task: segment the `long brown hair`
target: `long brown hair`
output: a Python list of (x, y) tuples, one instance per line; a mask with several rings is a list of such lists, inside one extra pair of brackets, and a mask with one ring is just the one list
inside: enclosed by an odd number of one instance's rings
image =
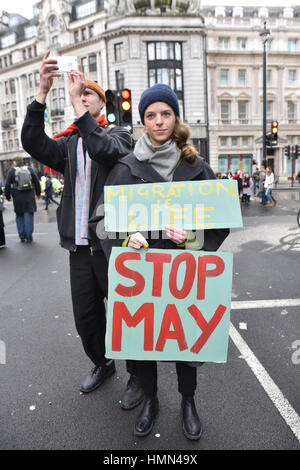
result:
[(198, 152), (194, 145), (188, 142), (190, 135), (190, 129), (189, 125), (181, 121), (177, 115), (174, 130), (173, 137), (178, 147), (181, 151), (181, 158), (185, 159), (191, 165), (195, 164), (198, 158)]

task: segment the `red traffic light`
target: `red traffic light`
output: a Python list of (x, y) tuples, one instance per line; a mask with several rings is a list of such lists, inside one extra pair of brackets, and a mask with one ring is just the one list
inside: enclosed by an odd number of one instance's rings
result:
[(128, 100), (129, 99), (131, 94), (130, 90), (126, 89), (123, 89), (121, 92), (121, 96), (124, 100)]

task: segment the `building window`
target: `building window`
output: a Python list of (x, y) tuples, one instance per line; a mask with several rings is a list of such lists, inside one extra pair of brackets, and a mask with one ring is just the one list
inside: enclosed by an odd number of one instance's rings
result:
[(150, 42), (147, 44), (148, 66), (148, 83), (149, 87), (157, 83), (163, 83), (168, 85), (176, 92), (181, 110), (183, 112), (183, 77), (182, 54), (181, 43), (170, 41), (168, 42)]
[(64, 114), (65, 100), (65, 90), (62, 86), (61, 88), (56, 88), (52, 89), (51, 100), (51, 116), (60, 116)]
[(295, 122), (296, 120), (296, 104), (294, 102), (290, 101), (287, 102), (288, 114), (288, 122)]
[(266, 42), (266, 51), (271, 51), (272, 49), (272, 40), (270, 39), (269, 38)]
[(81, 62), (82, 70), (83, 74), (87, 74), (88, 72), (88, 59), (87, 57), (83, 57), (82, 59), (81, 57)]
[(288, 52), (296, 52), (297, 48), (297, 40), (295, 39), (289, 39), (288, 42)]
[(288, 86), (295, 86), (296, 84), (296, 70), (288, 70)]
[(10, 82), (10, 92), (11, 94), (15, 94), (16, 93), (15, 80), (11, 79)]
[(227, 145), (227, 137), (225, 136), (221, 136), (220, 139), (220, 143), (221, 147), (226, 147)]
[(243, 136), (242, 139), (242, 146), (244, 147), (248, 147), (249, 145), (249, 137), (247, 136)]
[(58, 23), (57, 18), (55, 15), (52, 15), (49, 20), (49, 26), (52, 28), (56, 28)]
[(93, 0), (89, 2), (82, 5), (76, 6), (76, 17), (78, 18), (82, 18), (86, 16), (90, 15), (96, 12), (96, 0)]
[(82, 40), (86, 40), (87, 38), (87, 32), (86, 28), (82, 28), (81, 30)]
[(238, 86), (245, 87), (246, 85), (246, 69), (239, 69), (238, 72)]
[(40, 82), (40, 76), (39, 72), (35, 72), (34, 76), (35, 80), (35, 85), (38, 86)]
[(12, 101), (11, 106), (11, 114), (13, 118), (16, 118), (17, 116), (17, 103), (14, 101)]
[(221, 104), (221, 119), (222, 123), (230, 123), (230, 101), (222, 101)]
[(273, 102), (271, 101), (267, 101), (266, 112), (266, 119), (269, 121), (271, 121), (273, 113), (272, 110), (273, 112)]
[(220, 72), (220, 82), (221, 86), (228, 86), (229, 69), (221, 69)]
[(94, 25), (91, 25), (88, 27), (89, 31), (89, 37), (94, 37)]
[(120, 62), (124, 60), (124, 44), (122, 43), (118, 43), (114, 44), (114, 58), (115, 62)]
[(231, 139), (231, 143), (232, 147), (236, 147), (238, 144), (238, 140), (237, 136), (232, 136)]
[(53, 36), (51, 42), (53, 46), (58, 46), (59, 44), (59, 39), (58, 35), (54, 35), (56, 36)]
[(96, 55), (90, 55), (89, 58), (89, 70), (90, 72), (94, 72), (97, 71), (97, 68)]
[(36, 27), (35, 25), (31, 25), (31, 26), (26, 27), (24, 31), (25, 39), (28, 39), (36, 36)]
[(77, 43), (80, 41), (80, 35), (79, 30), (76, 30), (74, 33), (74, 42)]
[(33, 75), (31, 72), (28, 76), (28, 82), (29, 88), (33, 88), (34, 84), (33, 79)]
[(218, 43), (218, 49), (221, 50), (229, 50), (229, 38), (219, 38)]
[(245, 38), (237, 38), (237, 49), (240, 50), (246, 50), (247, 48), (247, 39)]
[(122, 90), (124, 88), (125, 80), (124, 72), (122, 70), (118, 70), (115, 72), (116, 80), (116, 87), (118, 91)]
[(8, 47), (15, 44), (16, 42), (16, 33), (14, 33), (9, 35), (8, 35), (1, 38), (1, 47), (4, 48)]
[(272, 85), (271, 86), (272, 80), (272, 70), (268, 69), (267, 72), (267, 87), (271, 87)]
[(239, 122), (244, 124), (247, 123), (248, 123), (247, 114), (247, 101), (238, 101), (238, 116)]

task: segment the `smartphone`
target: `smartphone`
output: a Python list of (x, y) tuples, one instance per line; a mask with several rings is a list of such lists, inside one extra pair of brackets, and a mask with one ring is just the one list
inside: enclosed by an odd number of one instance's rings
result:
[(54, 71), (58, 73), (67, 73), (71, 71), (72, 70), (78, 70), (78, 57), (76, 56), (54, 56), (49, 58), (57, 60), (57, 65), (59, 69), (57, 70), (52, 69), (49, 71)]

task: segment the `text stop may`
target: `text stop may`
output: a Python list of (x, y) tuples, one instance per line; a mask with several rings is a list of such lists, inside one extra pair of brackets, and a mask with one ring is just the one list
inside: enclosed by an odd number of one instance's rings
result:
[[(118, 353), (129, 354), (128, 358), (135, 356), (131, 342), (136, 340), (133, 332), (143, 321), (143, 340), (141, 353), (153, 352), (153, 359), (156, 353), (172, 355), (172, 350), (178, 359), (178, 354), (187, 351), (195, 358), (213, 335), (225, 314), (229, 317), (230, 305), (232, 269), (232, 257), (230, 253), (213, 253), (170, 250), (152, 250), (146, 253), (114, 248), (115, 255), (110, 263), (110, 273), (115, 273), (110, 278), (107, 345), (111, 354)], [(223, 337), (228, 341), (228, 324), (226, 320)]]

